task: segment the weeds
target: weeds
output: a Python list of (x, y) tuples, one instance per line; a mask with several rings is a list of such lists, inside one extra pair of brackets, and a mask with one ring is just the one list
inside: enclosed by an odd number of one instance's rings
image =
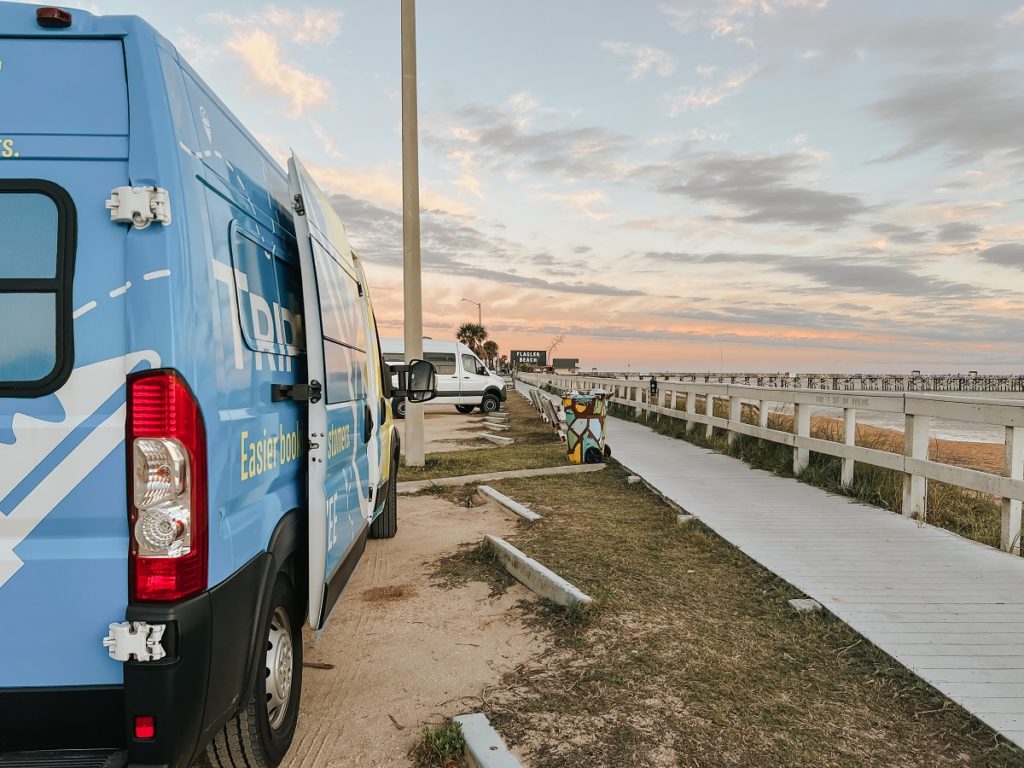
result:
[(415, 746), (410, 755), (418, 768), (462, 768), (465, 764), (463, 759), (465, 748), (465, 741), (459, 724), (451, 720), (447, 720), (437, 726), (428, 726), (423, 729), (421, 741)]
[(677, 765), (736, 766), (797, 766), (915, 768), (1021, 765), (1024, 755), (844, 625), (825, 616), (797, 617), (785, 601), (800, 594), (699, 523), (678, 526), (671, 508), (642, 485), (627, 485), (626, 472), (613, 461), (605, 471), (590, 476), (509, 479), (494, 485), (524, 504), (545, 509), (545, 518), (515, 531), (514, 544), (595, 598), (590, 609), (569, 611), (540, 600), (526, 602), (528, 627), (549, 633), (554, 648), (505, 677), (502, 689), (488, 693), (488, 718), (538, 768), (581, 768)]

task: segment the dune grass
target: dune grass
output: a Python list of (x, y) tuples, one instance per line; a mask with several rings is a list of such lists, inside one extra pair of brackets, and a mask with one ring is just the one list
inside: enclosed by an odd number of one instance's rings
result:
[[(801, 594), (699, 523), (677, 525), (674, 511), (643, 486), (627, 484), (627, 473), (613, 461), (607, 470), (587, 476), (526, 478), (495, 482), (495, 488), (545, 515), (541, 521), (518, 525), (511, 542), (595, 598), (590, 610), (570, 613), (544, 601), (522, 603), (529, 624), (552, 638), (553, 648), (504, 677), (500, 685), (481, 692), (483, 707), (496, 728), (534, 768), (604, 768), (634, 766), (794, 766), (915, 768), (1022, 765), (1024, 754), (841, 623), (825, 615), (801, 616), (786, 601)], [(468, 547), (437, 565), (439, 580), (481, 580), (500, 593), (508, 577), (477, 547)]]

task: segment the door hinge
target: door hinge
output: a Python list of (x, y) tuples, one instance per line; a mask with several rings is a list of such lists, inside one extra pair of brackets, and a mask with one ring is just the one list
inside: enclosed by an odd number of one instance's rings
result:
[(111, 658), (120, 661), (137, 661), (141, 662), (158, 661), (166, 656), (166, 651), (162, 645), (162, 638), (166, 630), (166, 625), (134, 621), (109, 624), (109, 635), (103, 638), (102, 645), (106, 647)]
[(322, 386), (319, 381), (314, 380), (308, 384), (300, 383), (286, 385), (276, 384), (271, 384), (271, 397), (273, 403), (288, 400), (300, 402), (307, 401), (315, 404), (320, 401), (322, 394)]
[(364, 289), (363, 285), (360, 281), (357, 285), (358, 291), (358, 296), (363, 298), (364, 294)]
[(137, 229), (145, 229), (154, 221), (167, 226), (171, 224), (171, 210), (168, 190), (157, 187), (136, 187), (125, 186), (112, 189), (110, 198), (106, 200), (105, 207), (111, 211), (111, 221), (115, 223), (129, 223)]
[(295, 194), (293, 198), (292, 206), (294, 211), (297, 215), (301, 216), (305, 215), (305, 211), (303, 198), (301, 194)]

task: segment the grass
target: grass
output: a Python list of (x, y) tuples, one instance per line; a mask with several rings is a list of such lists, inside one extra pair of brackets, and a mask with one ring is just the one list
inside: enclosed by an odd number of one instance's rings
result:
[[(496, 488), (545, 515), (541, 521), (518, 527), (513, 543), (596, 598), (591, 610), (571, 614), (547, 603), (529, 602), (528, 620), (554, 639), (551, 650), (506, 676), (500, 689), (485, 692), (489, 717), (506, 739), (519, 746), (533, 768), (600, 768), (604, 766), (870, 766), (903, 767), (1023, 765), (1024, 755), (843, 625), (825, 616), (798, 616), (785, 601), (800, 594), (698, 523), (677, 526), (672, 509), (641, 485), (627, 485), (625, 472), (613, 462), (606, 471), (580, 477), (562, 476), (499, 481)], [(470, 548), (441, 565), (469, 577), (481, 568), (496, 567)], [(453, 562), (461, 557), (468, 562), (462, 571)]]
[(460, 768), (464, 766), (465, 741), (459, 724), (451, 720), (447, 720), (437, 726), (428, 726), (423, 729), (421, 740), (413, 749), (410, 756), (418, 768)]
[[(1001, 508), (997, 499), (944, 483), (928, 482), (927, 522), (973, 540), (996, 547), (1000, 546)], [(784, 477), (792, 477), (793, 449), (784, 445), (742, 435), (733, 446), (728, 446), (726, 432), (716, 428), (711, 439), (706, 438), (702, 424), (689, 433), (681, 420), (669, 418), (636, 418), (633, 408), (612, 404), (609, 411), (613, 416), (643, 423), (658, 432), (740, 458), (756, 468), (767, 470)], [(802, 482), (898, 513), (902, 510), (903, 473), (858, 462), (855, 466), (853, 486), (844, 489), (840, 482), (842, 460), (811, 451), (809, 468), (798, 478)], [(859, 430), (856, 442), (863, 447), (892, 452), (902, 452), (902, 441), (898, 436), (874, 430)], [(842, 436), (835, 421), (819, 421), (812, 424), (811, 436), (839, 442)], [(773, 429), (792, 432), (792, 417), (774, 412), (769, 414), (768, 425)], [(753, 406), (743, 405), (742, 420), (757, 424), (757, 411)], [(713, 410), (716, 416), (728, 418), (728, 408), (724, 401), (716, 400)], [(697, 410), (703, 412), (703, 400), (698, 398)]]
[(515, 443), (508, 446), (427, 454), (424, 468), (407, 467), (403, 462), (399, 470), (398, 478), (399, 482), (521, 469), (530, 469), (562, 465), (567, 463), (564, 445), (560, 444), (552, 428), (544, 422), (530, 404), (515, 392), (511, 392), (502, 409), (509, 414), (509, 430), (499, 434), (515, 438)]

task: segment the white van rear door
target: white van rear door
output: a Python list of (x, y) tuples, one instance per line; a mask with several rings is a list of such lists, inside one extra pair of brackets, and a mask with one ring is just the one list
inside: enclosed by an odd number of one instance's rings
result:
[(371, 415), (367, 407), (367, 325), (358, 276), (344, 225), (295, 155), (289, 161), (289, 185), (295, 208), (295, 224), (302, 280), (307, 358), (308, 414), (308, 452), (309, 624), (314, 629), (322, 628), (365, 548), (372, 495), (366, 441)]

